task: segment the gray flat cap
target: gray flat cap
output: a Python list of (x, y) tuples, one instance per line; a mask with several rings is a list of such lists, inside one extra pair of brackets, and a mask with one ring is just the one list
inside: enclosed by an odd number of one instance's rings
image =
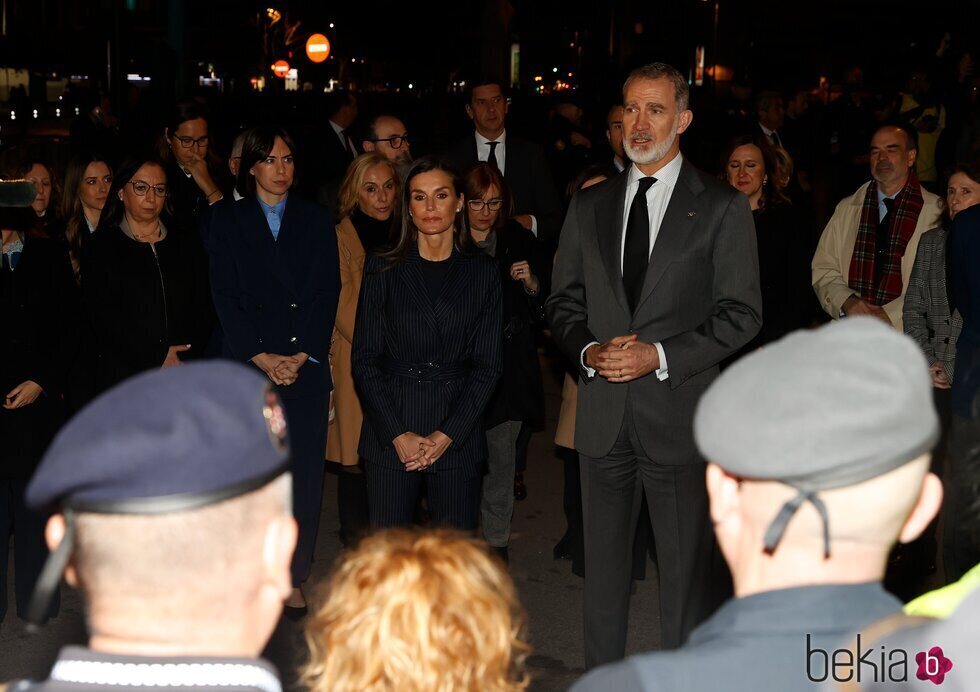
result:
[(798, 331), (739, 360), (711, 385), (700, 401), (694, 419), (695, 441), (703, 456), (740, 478), (781, 481), (802, 491), (784, 507), (767, 536), (766, 548), (773, 551), (791, 516), (804, 501), (811, 501), (828, 520), (816, 491), (852, 485), (889, 472), (934, 448), (939, 432), (927, 362), (917, 345), (909, 338), (871, 317), (853, 317), (810, 331)]

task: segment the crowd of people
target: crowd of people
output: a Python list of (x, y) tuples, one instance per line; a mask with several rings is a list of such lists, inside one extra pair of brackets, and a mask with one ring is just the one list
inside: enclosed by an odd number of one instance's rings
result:
[[(522, 475), (529, 439), (545, 416), (540, 350), (549, 338), (566, 365), (556, 445), (563, 450), (567, 533), (554, 551), (584, 577), (586, 689), (763, 689), (738, 663), (785, 645), (770, 689), (798, 689), (812, 671), (793, 657), (806, 630), (828, 651), (868, 624), (900, 611), (902, 602), (880, 587), (887, 570), (911, 569), (912, 581), (891, 590), (914, 597), (940, 558), (949, 583), (980, 563), (977, 466), (980, 310), (980, 167), (970, 159), (980, 148), (964, 103), (953, 122), (919, 70), (893, 108), (871, 114), (854, 86), (835, 101), (842, 139), (863, 128), (864, 149), (834, 154), (863, 171), (816, 238), (818, 170), (803, 130), (805, 97), (790, 129), (781, 93), (738, 94), (754, 109), (728, 111), (717, 171), (700, 171), (686, 154), (698, 118), (685, 77), (657, 62), (632, 70), (607, 116), (608, 161), (592, 156), (578, 105), (560, 97), (544, 147), (510, 133), (506, 85), (491, 76), (469, 81), (462, 108), (474, 131), (441, 154), (417, 157), (398, 113), (360, 114), (357, 94), (337, 91), (320, 132), (299, 140), (277, 123), (237, 131), (224, 161), (213, 146), (208, 110), (197, 100), (177, 103), (152, 145), (122, 153), (76, 146), (65, 169), (26, 155), (1, 176), (36, 186), (32, 207), (0, 209), (4, 259), (0, 278), (4, 467), (0, 509), (0, 553), (14, 535), (16, 614), (41, 620), (57, 615), (60, 572), (82, 591), (90, 610), (91, 652), (67, 651), (54, 674), (130, 658), (215, 656), (238, 658), (241, 686), (275, 691), (274, 674), (258, 657), (280, 614), (305, 618), (326, 461), (339, 465), (338, 512), (345, 552), (306, 625), (311, 659), (301, 678), (312, 689), (522, 689), (528, 685), (526, 622), (506, 567), (515, 500), (528, 496)], [(630, 591), (648, 541), (656, 546), (663, 649), (624, 664)], [(960, 63), (957, 86), (973, 84), (972, 67)], [(946, 487), (942, 549), (935, 521), (943, 496)], [(956, 147), (939, 136), (955, 126)]]

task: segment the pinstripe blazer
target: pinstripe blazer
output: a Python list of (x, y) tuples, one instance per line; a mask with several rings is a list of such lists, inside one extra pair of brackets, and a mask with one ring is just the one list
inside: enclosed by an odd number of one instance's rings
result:
[[(366, 263), (356, 316), (352, 352), (352, 371), (365, 416), (359, 446), (359, 455), (371, 462), (402, 468), (392, 443), (397, 436), (410, 431), (424, 436), (440, 430), (454, 441), (433, 469), (481, 463), (486, 457), (485, 438), (478, 423), (501, 375), (501, 285), (496, 261), (481, 252), (454, 253), (453, 262), (435, 304), (428, 297), (422, 271), (422, 261), (417, 248), (411, 248), (403, 260), (390, 267), (380, 257), (370, 257)], [(447, 365), (468, 362), (471, 369), (467, 375), (444, 382), (389, 374), (391, 361), (403, 363), (435, 363)]]
[(903, 309), (904, 331), (920, 345), (930, 365), (941, 362), (949, 382), (953, 382), (956, 343), (962, 328), (962, 318), (957, 310), (950, 316), (947, 294), (945, 258), (947, 231), (941, 226), (924, 233), (921, 237), (906, 291)]

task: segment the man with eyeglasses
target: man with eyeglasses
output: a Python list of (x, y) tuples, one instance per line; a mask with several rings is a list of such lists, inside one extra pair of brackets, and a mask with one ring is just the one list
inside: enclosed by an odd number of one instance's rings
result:
[(382, 114), (374, 117), (367, 124), (361, 144), (364, 152), (376, 151), (394, 164), (403, 178), (413, 160), (411, 154), (409, 137), (404, 123), (394, 115)]
[(501, 81), (495, 78), (485, 78), (466, 83), (467, 102), (464, 110), (475, 126), (474, 134), (459, 141), (448, 153), (449, 158), (463, 171), (478, 162), (487, 162), (499, 169), (512, 190), (514, 204), (514, 219), (546, 243), (557, 237), (562, 215), (562, 207), (542, 148), (538, 145), (510, 135), (505, 126), (505, 119), (509, 106)]

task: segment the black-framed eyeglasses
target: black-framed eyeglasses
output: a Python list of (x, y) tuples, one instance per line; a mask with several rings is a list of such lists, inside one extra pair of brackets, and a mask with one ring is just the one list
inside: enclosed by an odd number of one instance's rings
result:
[(198, 138), (187, 137), (174, 134), (173, 138), (179, 142), (182, 148), (189, 148), (193, 146), (206, 147), (209, 142), (209, 137), (205, 136)]
[(403, 141), (406, 143), (410, 142), (407, 133), (404, 135), (396, 136), (380, 139), (369, 139), (372, 143), (388, 142), (392, 149), (399, 149), (402, 145)]
[(487, 208), (491, 211), (497, 211), (502, 207), (503, 201), (500, 197), (485, 201), (478, 199), (474, 199), (467, 202), (471, 210), (475, 212), (482, 212), (485, 206)]
[(166, 184), (160, 184), (152, 185), (144, 181), (136, 180), (130, 180), (127, 184), (132, 186), (134, 193), (138, 196), (145, 196), (152, 187), (154, 194), (158, 197), (166, 197), (168, 192)]

